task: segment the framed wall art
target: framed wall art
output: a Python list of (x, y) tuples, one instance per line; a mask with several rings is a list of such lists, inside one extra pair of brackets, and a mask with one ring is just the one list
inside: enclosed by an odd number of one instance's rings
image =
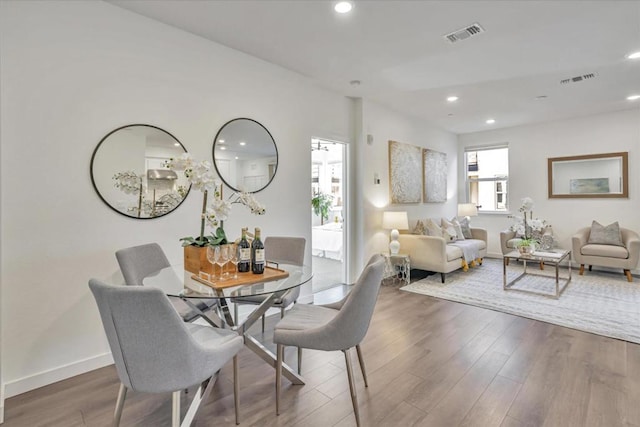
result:
[(439, 203), (446, 202), (447, 196), (447, 164), (446, 153), (439, 152), (429, 149), (423, 149), (422, 155), (423, 159), (424, 187), (423, 201), (429, 203)]
[(389, 173), (390, 199), (392, 204), (420, 203), (422, 200), (422, 148), (408, 144), (389, 140), (388, 144), (389, 152)]

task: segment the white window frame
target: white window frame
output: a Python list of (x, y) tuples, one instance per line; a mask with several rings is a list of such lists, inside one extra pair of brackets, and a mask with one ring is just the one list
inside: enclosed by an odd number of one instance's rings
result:
[[(494, 205), (490, 209), (486, 209), (488, 208), (480, 205), (478, 209), (479, 213), (509, 213), (509, 174), (503, 175), (497, 175), (493, 177), (479, 178), (470, 178), (469, 175), (468, 153), (471, 152), (487, 151), (501, 149), (505, 149), (509, 150), (508, 144), (499, 144), (501, 145), (481, 146), (472, 146), (464, 148), (464, 170), (465, 192), (465, 201), (468, 203), (472, 203), (471, 199), (470, 188), (472, 183), (489, 182), (493, 182), (494, 194), (495, 192)], [(504, 182), (504, 187), (502, 192), (503, 196), (503, 203), (505, 206), (504, 210), (499, 210), (497, 206), (498, 182)], [(507, 166), (509, 170), (509, 163)]]

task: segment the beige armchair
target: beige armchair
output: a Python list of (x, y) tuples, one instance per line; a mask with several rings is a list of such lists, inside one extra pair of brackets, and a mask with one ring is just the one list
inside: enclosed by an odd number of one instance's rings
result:
[(573, 257), (576, 262), (580, 264), (580, 269), (579, 274), (583, 276), (585, 264), (589, 266), (589, 271), (591, 271), (593, 265), (606, 267), (623, 269), (628, 281), (633, 282), (630, 270), (637, 266), (640, 254), (640, 237), (636, 232), (624, 228), (620, 228), (622, 239), (624, 246), (617, 246), (601, 244), (588, 244), (591, 227), (586, 227), (579, 230), (572, 238), (572, 245)]
[[(509, 229), (500, 232), (500, 237), (501, 249), (503, 256), (512, 251), (517, 250), (518, 244), (522, 239), (516, 236), (516, 232)], [(552, 231), (551, 227), (546, 227), (543, 235), (552, 235)], [(540, 270), (544, 269), (544, 263), (540, 261)], [(509, 258), (506, 261), (507, 266), (509, 263)]]

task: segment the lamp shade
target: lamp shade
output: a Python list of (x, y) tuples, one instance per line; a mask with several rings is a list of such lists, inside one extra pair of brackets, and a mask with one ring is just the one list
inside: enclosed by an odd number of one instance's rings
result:
[(478, 211), (477, 206), (473, 203), (466, 203), (462, 204), (458, 204), (458, 216), (461, 217), (472, 216), (476, 216), (478, 215)]
[(382, 228), (391, 230), (395, 229), (400, 230), (405, 230), (409, 228), (408, 221), (407, 212), (389, 211), (383, 212)]

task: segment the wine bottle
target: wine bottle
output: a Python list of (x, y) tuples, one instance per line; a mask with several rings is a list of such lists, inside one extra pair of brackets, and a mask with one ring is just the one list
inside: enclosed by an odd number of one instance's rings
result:
[(251, 246), (251, 252), (252, 272), (255, 274), (263, 274), (265, 266), (265, 256), (264, 245), (260, 238), (260, 229), (255, 227), (255, 234), (254, 239)]
[(249, 272), (251, 263), (251, 249), (246, 237), (247, 228), (242, 228), (241, 240), (238, 244), (238, 272)]

